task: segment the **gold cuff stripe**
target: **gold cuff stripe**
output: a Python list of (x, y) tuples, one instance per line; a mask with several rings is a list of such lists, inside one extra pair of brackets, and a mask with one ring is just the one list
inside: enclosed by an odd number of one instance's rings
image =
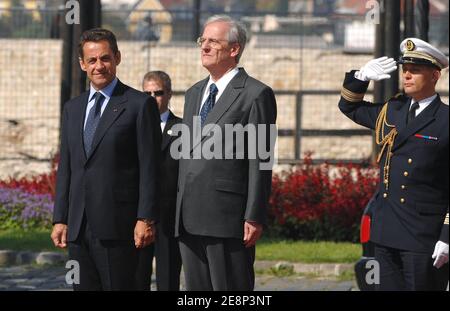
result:
[(449, 225), (449, 215), (447, 212), (444, 222), (444, 224)]
[(356, 93), (349, 90), (345, 88), (342, 88), (341, 91), (341, 96), (346, 100), (350, 102), (359, 102), (363, 100), (365, 94), (363, 93)]

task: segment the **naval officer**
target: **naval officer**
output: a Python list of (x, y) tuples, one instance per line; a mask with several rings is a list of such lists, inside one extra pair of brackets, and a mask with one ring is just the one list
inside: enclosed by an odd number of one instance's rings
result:
[(441, 76), (441, 70), (448, 68), (448, 59), (441, 51), (426, 42), (416, 38), (407, 38), (400, 45), (402, 55), (398, 63), (401, 67), (403, 88), (404, 93), (398, 95), (384, 103), (371, 103), (363, 100), (366, 91), (371, 80), (378, 81), (390, 78), (390, 74), (397, 69), (397, 64), (392, 58), (382, 57), (370, 61), (358, 71), (354, 70), (346, 74), (339, 103), (340, 110), (353, 121), (375, 131), (377, 143), (381, 150), (378, 158), (381, 182), (375, 197), (375, 202), (372, 214), (371, 240), (375, 245), (375, 256), (380, 268), (380, 280), (377, 290), (445, 290), (448, 282), (449, 222), (448, 210), (449, 202), (449, 108), (441, 100), (434, 87)]

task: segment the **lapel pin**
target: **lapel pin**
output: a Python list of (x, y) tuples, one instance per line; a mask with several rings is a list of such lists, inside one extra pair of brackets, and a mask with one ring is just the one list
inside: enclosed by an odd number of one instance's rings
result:
[(172, 135), (172, 131), (170, 128), (167, 132), (167, 134), (171, 136)]

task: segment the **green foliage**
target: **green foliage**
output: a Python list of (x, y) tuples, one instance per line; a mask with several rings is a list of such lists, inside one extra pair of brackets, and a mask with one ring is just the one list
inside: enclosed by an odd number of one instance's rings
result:
[(55, 248), (52, 241), (51, 242), (50, 233), (51, 233), (50, 229), (31, 229), (25, 230), (21, 228), (20, 229), (16, 229), (0, 230), (0, 250), (4, 250), (7, 249), (17, 251), (59, 251), (60, 249)]
[(361, 246), (355, 243), (341, 242), (325, 242), (299, 241), (276, 239), (271, 239), (265, 238), (257, 242), (256, 253), (257, 260), (281, 261), (311, 263), (354, 263), (361, 257)]

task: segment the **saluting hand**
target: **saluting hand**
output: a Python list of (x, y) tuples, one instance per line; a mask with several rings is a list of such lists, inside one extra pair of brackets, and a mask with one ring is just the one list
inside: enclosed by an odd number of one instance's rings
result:
[(389, 74), (397, 69), (396, 62), (393, 58), (388, 58), (387, 55), (379, 58), (371, 60), (358, 71), (355, 74), (355, 78), (363, 81), (367, 81), (371, 80), (378, 81), (391, 78)]

